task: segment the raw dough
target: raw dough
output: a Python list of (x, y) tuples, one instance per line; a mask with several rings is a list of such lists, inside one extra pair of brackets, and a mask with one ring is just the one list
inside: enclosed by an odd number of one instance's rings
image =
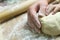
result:
[(59, 12), (54, 15), (51, 14), (42, 18), (40, 18), (40, 20), (42, 24), (42, 29), (41, 29), (43, 33), (53, 36), (59, 35), (60, 33), (60, 12)]

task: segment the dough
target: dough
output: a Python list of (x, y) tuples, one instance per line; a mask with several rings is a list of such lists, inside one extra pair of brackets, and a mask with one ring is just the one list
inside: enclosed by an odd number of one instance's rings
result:
[(42, 18), (40, 18), (41, 24), (42, 24), (42, 28), (41, 29), (43, 33), (53, 36), (59, 35), (60, 33), (60, 12), (59, 12), (54, 15), (51, 14)]

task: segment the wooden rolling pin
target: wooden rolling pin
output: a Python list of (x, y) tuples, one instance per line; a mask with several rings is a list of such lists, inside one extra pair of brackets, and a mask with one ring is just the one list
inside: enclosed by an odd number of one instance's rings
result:
[(20, 14), (25, 11), (27, 11), (28, 7), (32, 4), (38, 0), (28, 0), (20, 4), (16, 4), (14, 7), (8, 8), (8, 9), (1, 12), (0, 13), (0, 23), (4, 21), (13, 17)]

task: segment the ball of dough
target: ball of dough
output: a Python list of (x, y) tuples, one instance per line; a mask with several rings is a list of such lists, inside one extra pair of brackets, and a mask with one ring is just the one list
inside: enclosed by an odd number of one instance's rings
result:
[(40, 19), (42, 25), (42, 29), (41, 29), (43, 33), (53, 36), (59, 35), (60, 33), (60, 12), (57, 13), (53, 15), (49, 15), (42, 18), (40, 18)]

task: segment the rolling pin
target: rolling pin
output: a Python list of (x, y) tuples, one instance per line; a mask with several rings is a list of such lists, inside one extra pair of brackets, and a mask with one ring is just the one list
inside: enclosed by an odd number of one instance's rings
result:
[(38, 0), (28, 0), (20, 4), (16, 4), (16, 5), (10, 8), (8, 8), (8, 9), (1, 12), (0, 13), (0, 23), (13, 17), (20, 14), (25, 11), (27, 11), (28, 7), (32, 4), (36, 2)]

